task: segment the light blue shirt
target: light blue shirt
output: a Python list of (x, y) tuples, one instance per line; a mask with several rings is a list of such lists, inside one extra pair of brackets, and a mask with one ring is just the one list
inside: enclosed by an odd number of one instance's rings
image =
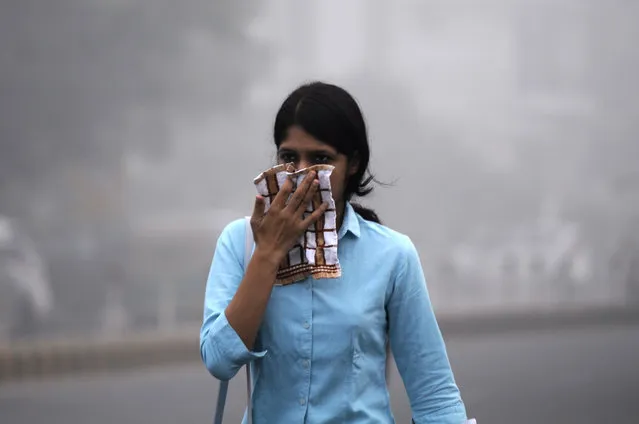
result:
[(315, 280), (311, 278), (291, 285), (274, 287), (252, 352), (248, 350), (227, 320), (225, 311), (244, 275), (245, 225), (242, 219), (230, 223), (220, 235), (208, 277), (200, 339), (201, 357), (210, 373), (221, 381), (231, 379), (243, 365), (253, 361), (254, 385), (253, 399), (255, 424), (274, 424), (315, 423), (319, 424), (394, 423), (385, 377), (387, 334), (395, 360), (408, 394), (415, 423), (460, 424), (466, 420), (466, 411), (452, 373), (444, 342), (431, 305), (418, 253), (408, 237), (379, 224), (363, 220), (348, 203), (339, 233), (338, 255), (342, 270), (342, 278)]

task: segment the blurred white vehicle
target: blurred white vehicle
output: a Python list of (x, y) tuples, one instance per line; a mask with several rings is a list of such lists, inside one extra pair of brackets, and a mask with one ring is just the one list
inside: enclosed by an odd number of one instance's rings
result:
[(46, 265), (36, 249), (31, 239), (19, 229), (16, 223), (8, 217), (0, 215), (0, 341), (12, 338), (19, 338), (33, 333), (46, 320), (53, 308), (53, 295)]

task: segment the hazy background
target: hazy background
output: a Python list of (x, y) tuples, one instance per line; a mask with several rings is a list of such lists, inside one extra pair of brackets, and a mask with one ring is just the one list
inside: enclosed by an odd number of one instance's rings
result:
[[(635, 47), (639, 6), (631, 1), (416, 1), (393, 4), (366, 2), (209, 1), (23, 0), (0, 3), (0, 207), (3, 250), (12, 250), (26, 238), (42, 265), (40, 285), (27, 278), (2, 279), (2, 292), (19, 291), (24, 303), (13, 315), (17, 333), (81, 333), (167, 325), (200, 318), (205, 277), (218, 233), (231, 219), (250, 213), (254, 191), (251, 178), (273, 163), (272, 121), (282, 99), (300, 83), (318, 78), (345, 86), (359, 101), (369, 123), (373, 170), (381, 181), (394, 185), (380, 188), (366, 203), (376, 208), (386, 224), (410, 235), (420, 250), (436, 307), (441, 310), (582, 305), (594, 303), (617, 304), (639, 301), (636, 246), (639, 203), (638, 81), (639, 51)], [(28, 308), (47, 318), (34, 323)]]
[(250, 213), (255, 191), (251, 178), (273, 163), (272, 121), (281, 102), (298, 84), (317, 78), (342, 85), (358, 99), (369, 124), (373, 172), (390, 187), (381, 187), (363, 203), (376, 209), (386, 224), (410, 235), (420, 250), (435, 308), (442, 313), (523, 309), (562, 309), (595, 305), (622, 306), (639, 304), (639, 51), (639, 2), (628, 0), (506, 0), (297, 2), (280, 0), (210, 1), (128, 0), (0, 0), (0, 344), (28, 338), (116, 334), (133, 329), (166, 329), (200, 321), (206, 275), (219, 231), (231, 220)]

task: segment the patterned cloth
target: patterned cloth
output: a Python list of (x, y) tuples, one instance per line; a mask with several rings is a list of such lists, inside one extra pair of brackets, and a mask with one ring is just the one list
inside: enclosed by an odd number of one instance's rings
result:
[(258, 194), (265, 198), (266, 212), (280, 188), (287, 178), (293, 178), (293, 192), (310, 171), (316, 171), (319, 182), (319, 188), (312, 200), (307, 206), (305, 217), (326, 202), (329, 206), (322, 218), (306, 230), (281, 264), (277, 274), (276, 284), (285, 285), (303, 280), (311, 276), (315, 279), (326, 278), (336, 278), (342, 275), (337, 253), (338, 237), (337, 232), (335, 203), (331, 193), (330, 176), (335, 167), (328, 165), (316, 165), (293, 172), (288, 171), (290, 165), (278, 165), (265, 171), (254, 179)]

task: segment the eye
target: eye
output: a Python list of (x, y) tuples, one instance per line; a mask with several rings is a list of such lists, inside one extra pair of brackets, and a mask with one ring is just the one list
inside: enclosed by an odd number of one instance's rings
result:
[(282, 163), (296, 162), (297, 159), (295, 154), (291, 152), (282, 152), (278, 154), (279, 160)]
[(315, 163), (318, 164), (326, 164), (330, 162), (331, 162), (332, 158), (330, 156), (326, 155), (319, 155), (315, 156)]

